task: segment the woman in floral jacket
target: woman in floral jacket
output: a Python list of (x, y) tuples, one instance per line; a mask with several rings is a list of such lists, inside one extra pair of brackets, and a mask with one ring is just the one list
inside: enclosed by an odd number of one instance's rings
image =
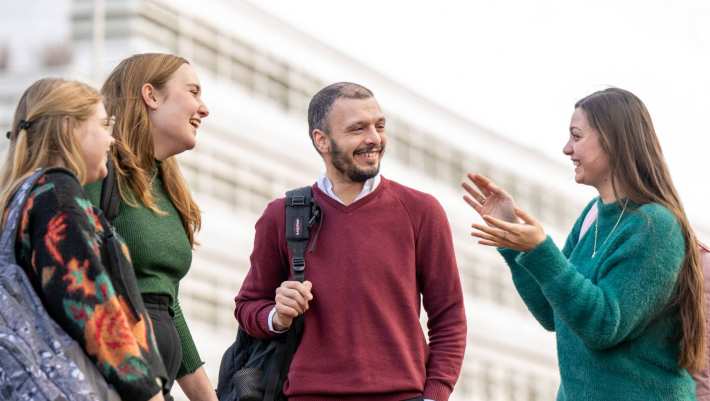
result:
[[(103, 178), (106, 174), (106, 157), (113, 140), (111, 134), (114, 118), (108, 117), (98, 91), (82, 83), (57, 79), (44, 79), (35, 83), (25, 91), (18, 106), (12, 128), (8, 135), (11, 142), (0, 181), (0, 208), (5, 211), (18, 186), (37, 169), (47, 169), (34, 186), (22, 212), (15, 252), (19, 266), (23, 267), (49, 314), (82, 348), (123, 400), (163, 400), (164, 369), (144, 306), (130, 297), (130, 291), (135, 285), (127, 249), (120, 239), (116, 240), (108, 222), (86, 197), (81, 185)], [(127, 271), (126, 280), (113, 280), (121, 271)], [(106, 248), (115, 244), (124, 250), (112, 253)]]

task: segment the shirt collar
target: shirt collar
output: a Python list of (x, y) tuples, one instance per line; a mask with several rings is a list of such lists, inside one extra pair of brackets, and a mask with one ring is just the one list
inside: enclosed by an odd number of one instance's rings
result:
[[(330, 179), (323, 173), (317, 180), (317, 185), (320, 190), (327, 195), (333, 199), (344, 205), (344, 202), (334, 193), (333, 189), (333, 185)], [(375, 190), (381, 181), (381, 177), (379, 173), (377, 175), (365, 181), (361, 192), (354, 198), (353, 203), (361, 199), (369, 194)]]

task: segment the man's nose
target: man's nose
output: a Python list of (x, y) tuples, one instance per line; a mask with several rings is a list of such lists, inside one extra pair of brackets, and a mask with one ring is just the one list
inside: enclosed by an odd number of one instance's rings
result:
[(378, 145), (380, 144), (382, 140), (380, 132), (378, 132), (375, 126), (370, 126), (368, 129), (366, 138), (365, 139), (368, 144), (373, 144)]

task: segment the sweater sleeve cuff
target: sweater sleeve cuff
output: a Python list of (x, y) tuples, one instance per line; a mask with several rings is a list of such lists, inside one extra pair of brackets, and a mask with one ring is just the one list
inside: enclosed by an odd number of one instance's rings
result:
[(515, 259), (521, 252), (513, 249), (500, 247), (496, 249), (506, 261), (509, 264), (513, 263), (517, 263)]
[(453, 390), (451, 386), (440, 381), (434, 380), (426, 380), (423, 396), (424, 399), (429, 399), (437, 401), (447, 401), (452, 391)]
[(520, 253), (515, 259), (519, 264), (526, 268), (535, 279), (541, 285), (550, 281), (565, 269), (567, 264), (567, 260), (553, 241), (548, 235), (545, 240), (536, 247), (529, 251)]

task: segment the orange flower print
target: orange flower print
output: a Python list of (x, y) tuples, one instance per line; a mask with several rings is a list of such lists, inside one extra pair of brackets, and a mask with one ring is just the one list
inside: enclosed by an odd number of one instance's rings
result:
[(93, 312), (91, 307), (81, 302), (69, 299), (65, 299), (63, 303), (66, 315), (68, 317), (78, 325), (82, 328), (84, 328), (86, 323), (89, 319)]
[(64, 240), (66, 228), (67, 226), (65, 222), (66, 218), (66, 214), (61, 212), (52, 218), (48, 224), (47, 231), (44, 240), (46, 248), (55, 261), (62, 265), (64, 264), (63, 257), (59, 249), (60, 242)]
[(28, 231), (29, 221), (29, 214), (33, 207), (34, 203), (34, 196), (29, 196), (26, 201), (25, 206), (23, 210), (20, 222), (19, 231), (22, 233), (21, 238), (22, 243), (29, 248), (30, 244)]
[(136, 321), (134, 317), (130, 307), (124, 297), (120, 296), (119, 297), (121, 308), (125, 315), (132, 332), (138, 344), (143, 350), (148, 351), (148, 340), (147, 333), (146, 320), (143, 316), (140, 321)]
[(48, 285), (53, 276), (55, 272), (56, 268), (55, 266), (48, 266), (41, 269), (41, 285), (44, 289)]
[(97, 214), (96, 213), (92, 203), (88, 200), (80, 197), (74, 197), (75, 201), (86, 214), (90, 222), (98, 234), (99, 233), (103, 232), (103, 227)]
[(74, 257), (67, 263), (67, 271), (63, 278), (64, 281), (70, 282), (66, 290), (70, 293), (81, 291), (84, 297), (95, 295), (96, 290), (94, 284), (87, 274), (89, 267), (89, 260), (87, 259), (81, 263)]
[(30, 214), (33, 208), (35, 199), (40, 195), (55, 188), (53, 183), (45, 184), (46, 180), (46, 176), (42, 176), (37, 182), (35, 189), (30, 194), (27, 199), (22, 213), (19, 230), (23, 233), (21, 240), (24, 244), (29, 246), (29, 236), (27, 228), (28, 228)]
[(104, 272), (96, 276), (95, 281), (95, 288), (97, 289), (96, 296), (99, 303), (107, 302), (111, 298), (115, 296), (115, 290), (108, 274)]
[(86, 349), (88, 354), (96, 356), (99, 363), (105, 364), (115, 369), (124, 364), (128, 359), (141, 357), (140, 349), (130, 328), (129, 323), (117, 297), (113, 297), (107, 302), (96, 306), (85, 327)]

